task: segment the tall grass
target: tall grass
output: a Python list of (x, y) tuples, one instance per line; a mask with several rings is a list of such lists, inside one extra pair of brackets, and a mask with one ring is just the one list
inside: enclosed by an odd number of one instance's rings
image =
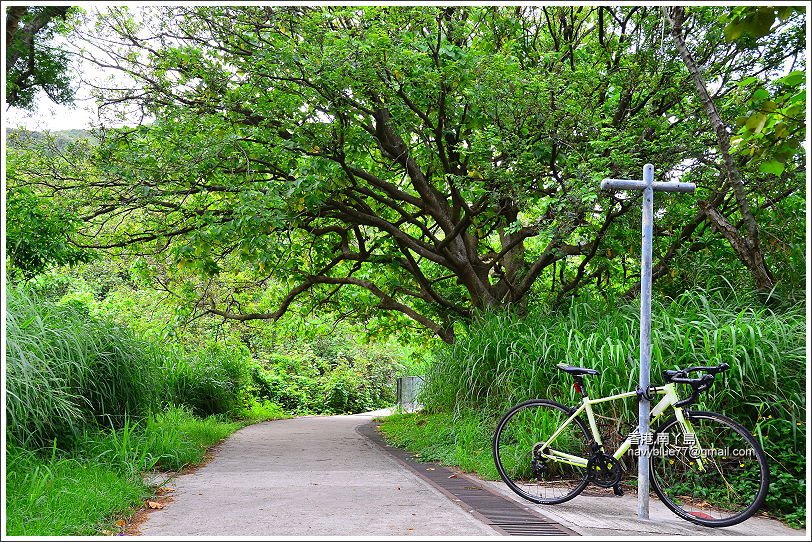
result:
[(135, 477), (140, 473), (154, 469), (167, 470), (178, 470), (187, 465), (198, 463), (203, 459), (206, 449), (224, 438), (243, 424), (217, 416), (210, 416), (202, 419), (197, 417), (186, 407), (169, 407), (164, 411), (151, 415), (144, 419), (126, 423), (123, 428), (104, 431), (86, 432), (78, 442), (73, 453), (83, 457), (93, 458), (112, 466), (128, 476)]
[(55, 438), (72, 438), (89, 424), (121, 426), (129, 416), (142, 416), (155, 401), (155, 382), (158, 362), (156, 352), (125, 329), (90, 317), (80, 305), (46, 302), (22, 290), (11, 288), (7, 292), (6, 337), (7, 373), (6, 377), (8, 434), (16, 443), (31, 447), (47, 445)]
[(7, 434), (13, 443), (31, 449), (50, 446), (56, 438), (60, 447), (69, 448), (83, 431), (112, 428), (121, 429), (171, 405), (185, 406), (198, 416), (228, 413), (238, 415), (251, 403), (244, 393), (250, 382), (250, 355), (247, 349), (216, 345), (203, 349), (190, 351), (174, 345), (159, 345), (142, 340), (129, 329), (92, 316), (86, 306), (79, 301), (57, 302), (41, 299), (24, 288), (8, 288), (7, 335)]
[[(592, 396), (610, 394), (635, 389), (638, 380), (639, 356), (639, 309), (635, 304), (613, 305), (573, 301), (564, 314), (539, 309), (522, 318), (510, 313), (485, 314), (453, 345), (438, 353), (436, 362), (430, 367), (421, 400), (427, 408), (446, 411), (470, 408), (501, 411), (511, 404), (532, 397), (547, 397), (567, 402), (575, 398), (570, 377), (556, 368), (557, 363), (566, 363), (599, 369), (602, 375), (586, 378)], [(801, 307), (778, 315), (765, 308), (744, 307), (734, 308), (709, 294), (688, 292), (672, 300), (654, 301), (652, 331), (652, 383), (658, 383), (662, 370), (688, 366), (727, 363), (732, 367), (706, 397), (706, 406), (724, 411), (731, 409), (754, 420), (769, 407), (771, 415), (801, 420), (805, 417), (805, 317)]]
[(168, 348), (160, 369), (164, 387), (162, 391), (165, 403), (187, 405), (197, 416), (208, 416), (214, 414), (234, 412), (240, 407), (240, 392), (250, 383), (250, 354), (246, 348), (230, 345), (209, 344), (206, 348), (189, 352), (178, 345)]

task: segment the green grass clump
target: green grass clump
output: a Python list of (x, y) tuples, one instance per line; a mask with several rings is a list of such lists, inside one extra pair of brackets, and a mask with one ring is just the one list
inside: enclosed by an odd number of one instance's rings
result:
[[(60, 450), (55, 446), (37, 453), (12, 445), (7, 448), (7, 532), (11, 535), (45, 536), (98, 534), (103, 530), (114, 530), (113, 519), (130, 515), (151, 492), (140, 477), (143, 472), (153, 469), (175, 471), (202, 461), (208, 448), (248, 423), (244, 421), (229, 421), (221, 416), (211, 416), (204, 419), (197, 418), (186, 407), (172, 407), (137, 422), (127, 421), (122, 428), (103, 431), (86, 431), (74, 442), (71, 450)], [(252, 421), (271, 419), (282, 411), (265, 404), (262, 410), (255, 412)]]
[(236, 413), (237, 418), (248, 424), (277, 419), (286, 418), (290, 416), (284, 411), (280, 405), (266, 400), (259, 400), (254, 397), (250, 397), (245, 403), (243, 407)]
[(112, 524), (111, 517), (130, 515), (135, 507), (141, 504), (150, 491), (139, 479), (122, 475), (118, 468), (101, 459), (64, 457), (52, 456), (45, 458), (19, 447), (9, 447), (6, 456), (6, 533), (11, 536), (40, 536), (95, 535)]
[(250, 354), (245, 346), (224, 345), (213, 343), (204, 348), (191, 352), (179, 347), (167, 348), (166, 356), (160, 369), (164, 384), (163, 394), (165, 401), (171, 404), (181, 404), (189, 406), (194, 413), (199, 416), (233, 412), (239, 408), (240, 391), (249, 384), (250, 375), (249, 370)]
[(219, 442), (245, 424), (226, 419), (220, 416), (211, 416), (203, 419), (195, 417), (187, 407), (171, 407), (164, 411), (135, 422), (127, 422), (123, 428), (85, 433), (77, 445), (79, 457), (91, 457), (116, 467), (128, 475), (136, 476), (140, 473), (155, 468), (163, 470), (178, 470), (188, 465), (199, 463), (203, 458), (208, 447)]
[(156, 379), (157, 356), (155, 351), (124, 328), (92, 318), (80, 304), (46, 302), (20, 289), (8, 288), (7, 293), (6, 335), (7, 373), (6, 377), (8, 434), (14, 442), (34, 448), (47, 445), (55, 438), (62, 440), (77, 435), (87, 424), (120, 425), (128, 418), (145, 414), (156, 400), (154, 383)]
[(466, 411), (462, 414), (440, 413), (429, 414), (421, 413), (398, 413), (387, 416), (380, 428), (390, 443), (397, 446), (418, 454), (421, 460), (459, 466), (465, 471), (476, 472), (488, 479), (499, 479), (492, 457), (490, 441), (491, 437), (489, 420), (485, 420), (481, 414), (474, 411)]
[(147, 446), (157, 459), (156, 466), (163, 470), (178, 470), (188, 465), (196, 464), (202, 461), (208, 448), (224, 439), (246, 424), (229, 420), (220, 416), (212, 416), (202, 419), (196, 418), (187, 410), (177, 408), (152, 416), (147, 419), (143, 436)]

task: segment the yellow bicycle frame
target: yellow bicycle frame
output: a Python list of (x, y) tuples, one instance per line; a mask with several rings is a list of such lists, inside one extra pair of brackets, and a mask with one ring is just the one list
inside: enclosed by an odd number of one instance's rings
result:
[[(551, 444), (576, 417), (585, 411), (588, 420), (593, 439), (598, 446), (603, 447), (603, 445), (591, 405), (620, 399), (636, 397), (637, 391), (632, 391), (597, 399), (583, 398), (581, 406), (561, 425), (539, 449), (540, 453), (550, 459), (569, 464), (586, 468), (589, 459), (558, 451), (551, 448)], [(652, 392), (664, 396), (651, 411), (651, 420), (653, 421), (659, 418), (668, 407), (672, 406), (681, 399), (676, 392), (676, 384), (670, 383), (662, 386), (652, 388)], [(673, 407), (675, 415), (685, 434), (695, 436), (692, 424), (685, 418), (682, 407)], [(614, 459), (620, 459), (632, 446), (631, 436), (624, 440), (613, 454)], [(696, 458), (698, 465), (702, 470), (701, 453), (698, 453)]]

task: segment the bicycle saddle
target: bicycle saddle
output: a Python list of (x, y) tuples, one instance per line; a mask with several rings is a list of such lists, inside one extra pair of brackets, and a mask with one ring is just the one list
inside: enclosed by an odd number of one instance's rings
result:
[(558, 364), (557, 367), (558, 369), (573, 375), (575, 376), (586, 375), (597, 375), (601, 373), (596, 370), (589, 368), (585, 368), (567, 365), (565, 364)]

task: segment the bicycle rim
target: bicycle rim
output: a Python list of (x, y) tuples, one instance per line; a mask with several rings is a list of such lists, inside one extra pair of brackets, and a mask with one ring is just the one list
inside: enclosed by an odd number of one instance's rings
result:
[(686, 434), (679, 422), (674, 417), (657, 431), (652, 449), (651, 468), (652, 484), (661, 501), (680, 517), (695, 523), (712, 527), (726, 527), (742, 522), (754, 514), (764, 502), (769, 482), (768, 467), (765, 455), (752, 435), (739, 424), (720, 414), (708, 412), (686, 412), (686, 417), (696, 437)]
[[(493, 443), (494, 460), (501, 477), (512, 490), (527, 500), (541, 504), (555, 504), (567, 501), (582, 491), (588, 482), (586, 466), (577, 466), (569, 462), (551, 459), (549, 454), (535, 452), (572, 414), (567, 408), (553, 401), (533, 400), (518, 405), (506, 414), (498, 424)], [(567, 426), (551, 445), (552, 449), (582, 458), (585, 462), (589, 455), (589, 442), (588, 433), (582, 421), (576, 419)]]

